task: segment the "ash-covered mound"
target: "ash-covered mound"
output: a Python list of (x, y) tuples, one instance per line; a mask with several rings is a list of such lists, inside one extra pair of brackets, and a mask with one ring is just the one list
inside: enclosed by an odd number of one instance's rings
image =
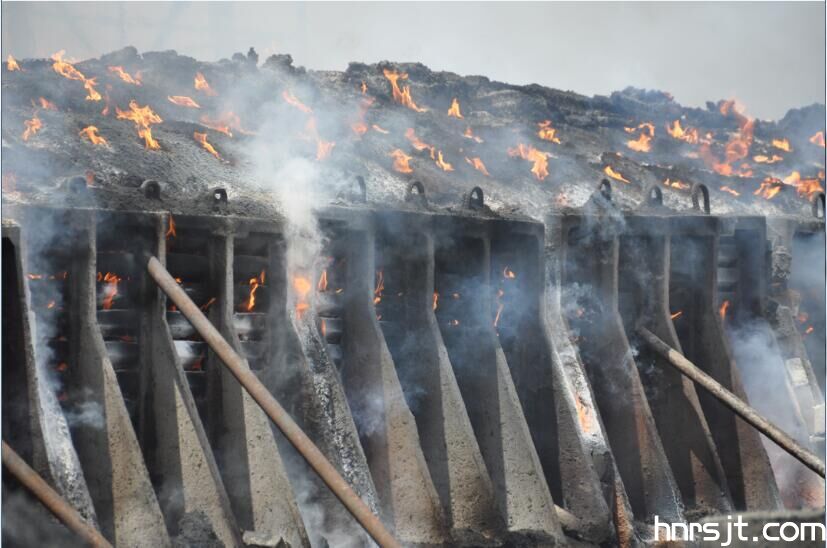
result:
[[(666, 206), (689, 210), (691, 186), (702, 183), (710, 188), (713, 213), (810, 215), (810, 201), (824, 185), (824, 104), (793, 110), (777, 123), (752, 119), (734, 101), (709, 102), (706, 109), (681, 107), (665, 92), (630, 89), (594, 98), (534, 85), (516, 87), (479, 76), (464, 77), (409, 63), (351, 64), (345, 72), (312, 71), (294, 67), (290, 55), (273, 56), (261, 63), (254, 51), (209, 64), (169, 51), (140, 54), (132, 47), (72, 65), (61, 58), (8, 61), (3, 69), (3, 186), (5, 200), (54, 202), (66, 199), (60, 180), (87, 173), (94, 204), (108, 207), (162, 209), (191, 212), (210, 205), (203, 197), (213, 186), (227, 188), (232, 211), (267, 216), (278, 210), (271, 188), (286, 181), (321, 181), (320, 203), (351, 192), (357, 175), (365, 180), (369, 202), (403, 208), (405, 191), (413, 181), (421, 181), (433, 206), (457, 205), (473, 186), (481, 186), (492, 209), (538, 217), (550, 208), (583, 206), (601, 178), (613, 178), (616, 200), (623, 208), (636, 208), (652, 184), (662, 187)], [(135, 190), (145, 178), (161, 181), (164, 199), (153, 203)]]

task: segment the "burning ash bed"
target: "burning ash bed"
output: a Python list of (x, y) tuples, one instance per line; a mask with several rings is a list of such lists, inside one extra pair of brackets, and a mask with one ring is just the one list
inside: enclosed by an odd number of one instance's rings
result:
[[(255, 52), (208, 64), (170, 52), (144, 53), (128, 48), (92, 61), (7, 59), (3, 82), (3, 339), (4, 541), (77, 543), (20, 483), (36, 473), (78, 515), (88, 537), (120, 546), (363, 546), (377, 539), (409, 545), (646, 545), (654, 538), (653, 521), (697, 521), (739, 512), (811, 521), (824, 510), (823, 464), (807, 459), (824, 451), (824, 106), (794, 110), (777, 123), (751, 119), (734, 100), (684, 109), (666, 93), (628, 89), (603, 98), (434, 72), (419, 64), (351, 64), (345, 72), (307, 72), (282, 55), (260, 62)], [(789, 437), (777, 444), (678, 369), (651, 334)], [(301, 432), (300, 441), (271, 422), (282, 406)], [(13, 450), (34, 469), (24, 474), (4, 457)], [(324, 462), (305, 459), (316, 449)]]

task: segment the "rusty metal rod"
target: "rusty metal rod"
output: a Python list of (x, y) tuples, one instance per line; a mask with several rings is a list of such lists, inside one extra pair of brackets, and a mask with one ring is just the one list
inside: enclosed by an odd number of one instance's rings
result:
[(112, 548), (112, 545), (67, 502), (3, 440), (2, 443), (2, 463), (14, 477), (34, 495), (42, 504), (64, 524), (91, 546), (103, 548), (105, 547)]
[(376, 543), (383, 547), (402, 548), (400, 544), (310, 439), (245, 364), (244, 360), (227, 342), (208, 319), (157, 259), (151, 255), (148, 261), (147, 268), (149, 273), (161, 289), (173, 302), (244, 388), (321, 478)]
[(782, 430), (766, 419), (753, 408), (735, 395), (687, 359), (679, 352), (671, 347), (644, 327), (639, 326), (636, 331), (649, 345), (684, 375), (706, 390), (718, 400), (792, 456), (821, 476), (825, 478), (825, 464), (812, 452), (802, 446)]

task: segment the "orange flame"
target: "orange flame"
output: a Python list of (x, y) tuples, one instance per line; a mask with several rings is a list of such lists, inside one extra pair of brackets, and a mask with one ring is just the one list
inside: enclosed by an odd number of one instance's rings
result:
[(809, 138), (809, 142), (818, 146), (825, 148), (825, 136), (823, 131), (819, 131), (811, 137)]
[(687, 128), (686, 130), (682, 127), (679, 119), (666, 127), (667, 132), (672, 138), (686, 142), (690, 144), (697, 144), (699, 139), (698, 136), (698, 130), (694, 128)]
[(375, 99), (371, 98), (367, 98), (360, 101), (357, 121), (351, 124), (351, 128), (358, 136), (362, 136), (368, 131), (368, 127), (365, 121), (367, 111), (372, 105)]
[(245, 135), (252, 135), (252, 133), (244, 129), (238, 116), (232, 111), (222, 113), (218, 118), (213, 119), (207, 114), (202, 115), (199, 120), (202, 125), (214, 130), (225, 134), (230, 137), (233, 137), (232, 130)]
[(118, 285), (122, 278), (108, 271), (104, 277), (99, 271), (97, 277), (99, 282), (102, 282), (106, 284), (104, 291), (104, 297), (102, 305), (104, 310), (111, 310), (115, 298), (118, 294)]
[(677, 312), (672, 314), (671, 315), (671, 319), (674, 320), (682, 316), (683, 315), (683, 311), (681, 310)]
[(40, 107), (44, 109), (45, 110), (49, 110), (56, 111), (58, 110), (56, 106), (54, 104), (43, 97), (39, 97), (38, 102), (39, 100)]
[(174, 104), (184, 107), (200, 109), (200, 105), (191, 98), (186, 96), (168, 96), (168, 100)]
[(291, 91), (285, 89), (282, 93), (283, 99), (290, 105), (296, 108), (302, 112), (306, 114), (311, 114), (313, 111), (294, 96)]
[(685, 190), (690, 188), (690, 185), (679, 180), (674, 180), (674, 181), (668, 178), (662, 182), (666, 187), (674, 188), (680, 190)]
[(216, 298), (215, 297), (211, 297), (207, 302), (200, 306), (201, 311), (207, 311), (211, 305), (215, 303), (216, 302)]
[(130, 84), (138, 86), (142, 84), (139, 77), (137, 75), (134, 77), (125, 72), (122, 66), (109, 66), (108, 69), (111, 72), (115, 74), (123, 81)]
[(256, 300), (255, 295), (260, 286), (265, 283), (265, 272), (263, 269), (258, 277), (250, 278), (248, 284), (250, 285), (250, 289), (249, 296), (247, 302), (244, 306), (245, 310), (249, 312), (254, 311), (256, 304)]
[(211, 87), (207, 81), (202, 73), (197, 72), (194, 78), (194, 88), (202, 92), (208, 96), (215, 96), (218, 94)]
[(319, 279), (317, 286), (317, 292), (325, 292), (328, 287), (328, 276), (327, 269), (324, 269)]
[(463, 119), (460, 109), (460, 105), (456, 97), (452, 98), (452, 103), (447, 113), (448, 116), (460, 119)]
[(424, 142), (415, 134), (415, 130), (412, 128), (408, 128), (405, 133), (405, 136), (411, 144), (417, 151), (428, 150), (433, 154), (434, 147)]
[(778, 149), (782, 150), (786, 152), (791, 152), (792, 150), (791, 146), (788, 140), (786, 138), (782, 139), (772, 139), (772, 146)]
[(486, 176), (490, 176), (490, 175), (481, 159), (478, 157), (471, 158), (465, 157), (465, 161), (475, 169), (482, 173)]
[(640, 132), (637, 140), (628, 140), (626, 146), (632, 150), (639, 152), (647, 152), (651, 150), (651, 142), (654, 136), (654, 126), (652, 123), (644, 122), (635, 127), (624, 127), (625, 131), (628, 133)]
[(757, 196), (761, 196), (766, 199), (769, 200), (776, 196), (781, 191), (782, 181), (772, 177), (766, 177), (761, 183), (759, 187), (753, 194)]
[(552, 127), (552, 123), (551, 120), (545, 120), (538, 123), (538, 130), (537, 134), (540, 139), (558, 144), (560, 144), (560, 140), (556, 136), (557, 129)]
[(438, 307), (439, 296), (439, 292), (434, 292), (433, 295), (432, 307), (433, 311), (436, 311)]
[(730, 301), (728, 300), (724, 300), (722, 304), (720, 305), (719, 310), (719, 314), (722, 321), (724, 321), (726, 317), (728, 310), (730, 306)]
[(437, 157), (435, 160), (436, 165), (441, 169), (447, 172), (454, 171), (453, 166), (449, 163), (444, 161), (442, 151), (437, 151)]
[(300, 319), (305, 311), (309, 310), (309, 304), (307, 301), (307, 297), (312, 288), (312, 283), (308, 278), (300, 276), (294, 276), (292, 282), (293, 289), (297, 295), (296, 312), (298, 318)]
[(367, 86), (365, 82), (363, 81), (362, 80), (360, 88), (363, 95), (366, 95), (367, 93)]
[(219, 154), (213, 146), (207, 140), (207, 133), (194, 132), (193, 136), (196, 141), (201, 144), (202, 147), (216, 158), (220, 160), (223, 160)]
[(121, 119), (130, 120), (134, 122), (138, 128), (138, 135), (144, 139), (146, 148), (155, 150), (160, 149), (160, 145), (157, 141), (153, 139), (150, 127), (153, 124), (157, 124), (163, 121), (148, 105), (144, 107), (140, 107), (135, 100), (129, 102), (130, 111), (122, 111), (116, 106), (116, 118)]
[(22, 135), (22, 139), (25, 141), (28, 141), (30, 137), (34, 136), (43, 126), (42, 122), (36, 115), (32, 118), (24, 121), (25, 129)]
[(536, 179), (542, 181), (549, 175), (548, 166), (548, 158), (551, 153), (543, 152), (531, 146), (520, 143), (517, 148), (509, 148), (507, 152), (510, 157), (517, 157), (534, 163), (530, 171)]
[(173, 217), (170, 213), (169, 218), (169, 224), (168, 229), (165, 235), (165, 239), (169, 240), (171, 238), (177, 238), (176, 227), (175, 222)]
[(482, 143), (483, 139), (479, 137), (474, 135), (470, 126), (468, 126), (463, 134), (463, 136), (469, 139), (471, 139), (478, 143)]
[(722, 103), (719, 110), (723, 116), (733, 116), (738, 123), (739, 128), (737, 132), (731, 136), (725, 147), (725, 157), (723, 161), (719, 161), (711, 152), (708, 145), (703, 145), (699, 151), (704, 162), (716, 172), (725, 176), (731, 176), (735, 174), (741, 176), (751, 176), (751, 171), (743, 171), (735, 173), (731, 165), (747, 156), (753, 140), (754, 120), (743, 115), (741, 107), (737, 105), (733, 99)]
[(106, 139), (98, 135), (98, 128), (95, 126), (88, 126), (80, 131), (78, 136), (84, 137), (90, 141), (95, 145), (109, 145)]
[(398, 172), (403, 173), (412, 173), (413, 171), (409, 164), (412, 157), (407, 155), (400, 149), (394, 149), (389, 155), (394, 158), (393, 169)]
[(811, 199), (813, 195), (823, 191), (820, 181), (816, 178), (802, 178), (801, 174), (797, 171), (793, 171), (790, 175), (784, 178), (782, 182), (787, 185), (795, 187), (797, 192), (800, 196), (804, 196), (808, 199)]
[(384, 274), (382, 269), (376, 270), (376, 283), (374, 293), (374, 305), (379, 304), (381, 301), (382, 295), (385, 288), (384, 285)]
[(506, 265), (503, 271), (503, 278), (508, 279), (514, 279), (516, 278), (516, 274), (507, 266)]
[(16, 71), (21, 71), (22, 73), (22, 70), (16, 61), (10, 53), (7, 58), (7, 70), (11, 72)]
[(607, 165), (604, 169), (604, 173), (608, 176), (616, 180), (621, 181), (628, 184), (631, 182), (626, 179), (623, 175), (613, 169), (611, 166)]
[(103, 98), (94, 88), (96, 84), (95, 78), (88, 79), (70, 63), (63, 61), (64, 49), (52, 55), (53, 65), (53, 69), (58, 73), (68, 79), (83, 82), (84, 87), (87, 91), (87, 95), (86, 100), (99, 101)]
[(774, 154), (772, 156), (760, 155), (753, 156), (753, 160), (757, 163), (769, 164), (773, 164), (782, 161), (784, 157)]
[(398, 80), (405, 80), (409, 77), (407, 73), (400, 73), (395, 70), (383, 69), (384, 76), (391, 82), (393, 100), (417, 112), (426, 112), (427, 109), (418, 107), (411, 97), (410, 86), (404, 86), (400, 89), (398, 84)]
[(721, 186), (720, 189), (721, 191), (726, 192), (734, 196), (740, 196), (740, 192), (737, 191), (727, 186)]

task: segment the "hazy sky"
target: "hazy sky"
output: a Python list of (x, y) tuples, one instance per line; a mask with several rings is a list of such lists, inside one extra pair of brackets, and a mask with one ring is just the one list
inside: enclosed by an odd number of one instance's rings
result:
[(519, 84), (536, 83), (586, 94), (606, 94), (630, 85), (669, 91), (683, 104), (701, 106), (707, 100), (736, 97), (746, 105), (748, 114), (764, 118), (780, 118), (789, 108), (825, 101), (825, 2), (705, 3), (517, 3), (513, 2), (407, 3), (231, 3), (137, 2), (115, 3), (35, 2), (2, 2), (2, 53), (20, 58), (46, 56), (65, 48), (69, 58), (82, 59), (132, 45), (143, 51), (170, 49), (203, 60), (215, 60), (255, 46), (262, 58), (271, 52), (292, 53), (295, 63), (314, 69), (345, 69), (349, 61), (420, 61), (433, 69), (488, 76), (493, 79)]

